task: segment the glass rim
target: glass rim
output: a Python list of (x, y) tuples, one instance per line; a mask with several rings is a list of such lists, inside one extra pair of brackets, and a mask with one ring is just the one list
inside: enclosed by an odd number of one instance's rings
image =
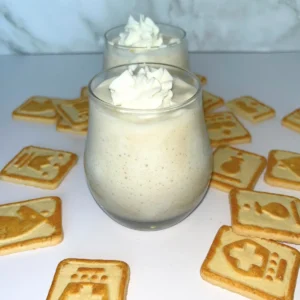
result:
[[(93, 99), (92, 100), (101, 104), (110, 109), (118, 112), (136, 114), (161, 114), (169, 112), (175, 111), (182, 108), (187, 106), (196, 100), (198, 95), (202, 90), (202, 86), (201, 86), (199, 78), (192, 72), (188, 70), (175, 66), (167, 64), (147, 62), (148, 63), (142, 62), (141, 63), (127, 64), (118, 65), (103, 71), (99, 72), (95, 75), (91, 79), (88, 84), (88, 91), (90, 95)], [(152, 109), (138, 109), (128, 108), (120, 106), (117, 106), (113, 104), (103, 100), (100, 97), (96, 96), (91, 87), (91, 86), (95, 79), (108, 72), (122, 67), (127, 67), (134, 65), (153, 65), (159, 67), (157, 68), (164, 67), (170, 67), (182, 71), (190, 77), (195, 80), (197, 84), (196, 88), (196, 92), (190, 97), (181, 103), (176, 105), (172, 105), (168, 107), (164, 107)]]
[(187, 35), (186, 31), (180, 27), (175, 25), (172, 25), (164, 23), (156, 23), (157, 26), (161, 25), (165, 26), (181, 31), (182, 35), (182, 37), (178, 38), (180, 42), (179, 43), (175, 43), (164, 45), (163, 47), (161, 46), (144, 47), (128, 46), (118, 45), (109, 43), (108, 36), (108, 34), (112, 31), (122, 27), (123, 28), (127, 25), (125, 24), (119, 25), (112, 28), (108, 30), (104, 33), (105, 42), (109, 45), (116, 48), (123, 49), (159, 49), (163, 48), (172, 47), (175, 45), (177, 45), (181, 44), (184, 39), (185, 41), (185, 39)]

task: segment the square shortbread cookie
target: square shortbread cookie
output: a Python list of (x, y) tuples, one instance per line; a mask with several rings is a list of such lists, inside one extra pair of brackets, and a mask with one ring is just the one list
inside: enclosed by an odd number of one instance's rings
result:
[(236, 148), (228, 146), (219, 146), (214, 152), (213, 156), (214, 162), (212, 178), (211, 182), (211, 186), (219, 189), (223, 191), (228, 192), (235, 187), (240, 188), (253, 189), (257, 181), (264, 169), (266, 165), (266, 158), (257, 154)]
[(84, 128), (77, 130), (73, 128), (72, 127), (68, 122), (61, 117), (58, 117), (56, 125), (56, 130), (59, 132), (74, 133), (72, 134), (86, 135), (87, 133), (87, 128)]
[(35, 122), (39, 122), (48, 124), (52, 124), (56, 122), (56, 111), (51, 98), (42, 96), (32, 96), (13, 111), (12, 116), (14, 119)]
[(276, 113), (274, 109), (271, 107), (250, 96), (244, 96), (227, 102), (226, 105), (229, 108), (237, 115), (238, 115), (247, 120), (253, 123), (256, 123), (261, 122), (274, 117)]
[(266, 183), (273, 186), (281, 187), (289, 189), (300, 190), (300, 153), (293, 152), (281, 150), (273, 150), (269, 152), (268, 158), (267, 169), (264, 178)]
[(211, 143), (212, 147), (216, 147), (220, 145), (231, 144), (251, 143), (251, 136), (248, 131), (231, 112), (218, 112), (220, 113), (215, 113), (207, 115), (205, 117), (206, 124)]
[(203, 103), (204, 113), (208, 113), (224, 105), (224, 101), (223, 98), (222, 98), (204, 90), (202, 91), (202, 95)]
[(5, 255), (18, 252), (56, 245), (63, 240), (63, 236), (61, 210), (61, 200), (57, 197), (45, 197), (24, 201), (0, 205), (0, 255)]
[(280, 300), (292, 300), (294, 295), (300, 262), (300, 255), (297, 250), (274, 241), (256, 238), (249, 238), (237, 235), (233, 232), (231, 227), (226, 226), (222, 226), (218, 232), (204, 261), (201, 268), (201, 277), (212, 284), (244, 296), (251, 299)]
[(229, 195), (231, 210), (232, 227), (234, 232), (239, 235), (263, 238), (296, 244), (300, 244), (300, 200), (297, 198), (279, 194), (261, 192), (239, 189), (232, 189)]
[(67, 174), (76, 163), (78, 158), (76, 154), (60, 150), (55, 150), (47, 148), (43, 148), (34, 146), (29, 146), (22, 149), (0, 172), (0, 179), (11, 182), (21, 184), (33, 186), (46, 189), (54, 189), (58, 187)]
[(72, 128), (79, 130), (82, 129), (87, 128), (88, 124), (88, 115), (89, 103), (83, 99), (79, 98), (79, 99), (71, 101), (68, 103), (62, 103), (57, 105), (56, 107), (57, 111), (62, 118), (70, 124)]
[(283, 126), (293, 130), (300, 133), (300, 108), (299, 108), (295, 110), (294, 111), (287, 115), (282, 119), (281, 123)]
[(195, 74), (198, 78), (202, 86), (205, 86), (207, 83), (207, 78), (205, 76), (195, 73)]
[(85, 86), (81, 88), (81, 90), (80, 97), (85, 100), (88, 100), (88, 86)]
[(76, 259), (65, 259), (59, 263), (51, 286), (46, 300), (66, 300), (70, 299), (85, 300), (89, 299), (114, 300), (125, 300), (126, 298), (130, 270), (128, 265), (124, 262), (111, 260), (98, 260)]

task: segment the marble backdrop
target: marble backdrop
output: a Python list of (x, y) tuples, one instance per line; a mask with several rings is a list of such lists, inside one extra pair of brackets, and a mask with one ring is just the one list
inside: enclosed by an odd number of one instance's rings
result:
[(300, 50), (300, 0), (0, 0), (0, 54), (70, 53), (91, 52), (100, 52), (103, 47), (103, 35), (106, 30), (112, 27), (126, 22), (129, 15), (142, 13), (152, 18), (156, 21), (178, 25), (187, 31), (190, 51), (289, 51)]

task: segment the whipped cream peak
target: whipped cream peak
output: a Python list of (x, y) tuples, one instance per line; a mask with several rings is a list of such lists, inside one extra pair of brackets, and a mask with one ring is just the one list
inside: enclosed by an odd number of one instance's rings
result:
[(138, 65), (131, 65), (122, 74), (112, 81), (109, 87), (113, 103), (116, 106), (120, 106), (125, 108), (138, 109), (155, 109), (163, 107), (168, 107), (172, 105), (172, 100), (173, 94), (172, 90), (173, 84), (173, 78), (169, 72), (166, 69), (162, 68), (157, 69), (146, 66), (138, 68)]
[(163, 45), (163, 38), (158, 27), (149, 17), (145, 17), (144, 15), (140, 15), (140, 19), (138, 23), (132, 16), (129, 16), (128, 22), (124, 28), (124, 32), (120, 33), (119, 37), (118, 44), (122, 46), (142, 47), (149, 48), (154, 47), (158, 47)]

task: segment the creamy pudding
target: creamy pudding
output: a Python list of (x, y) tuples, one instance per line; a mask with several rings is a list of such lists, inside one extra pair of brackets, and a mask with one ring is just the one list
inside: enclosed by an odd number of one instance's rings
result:
[(188, 58), (188, 46), (185, 31), (175, 26), (163, 24), (155, 24), (150, 18), (142, 16), (141, 14), (139, 22), (130, 16), (126, 25), (119, 26), (108, 31), (105, 35), (104, 62), (104, 69), (108, 69), (115, 66), (132, 63), (148, 62), (169, 64), (180, 67), (185, 69), (189, 69)]
[(91, 82), (90, 86), (92, 93), (90, 98), (89, 129), (85, 153), (85, 168), (87, 180), (92, 194), (101, 207), (113, 218), (126, 226), (141, 229), (158, 229), (173, 225), (184, 218), (197, 207), (203, 197), (210, 179), (212, 166), (211, 150), (205, 124), (200, 90), (198, 81), (194, 75), (174, 67), (157, 65), (146, 66), (142, 65), (136, 66), (125, 66), (114, 68), (95, 77)]

